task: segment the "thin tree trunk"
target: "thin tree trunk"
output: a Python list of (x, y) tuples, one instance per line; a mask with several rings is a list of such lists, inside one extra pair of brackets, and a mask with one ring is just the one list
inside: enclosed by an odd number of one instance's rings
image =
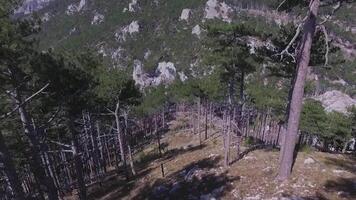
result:
[(208, 101), (206, 98), (205, 109), (205, 140), (207, 140), (208, 136)]
[(199, 96), (198, 103), (198, 127), (199, 141), (199, 145), (202, 145), (201, 130), (200, 126), (201, 120), (201, 99)]
[[(20, 106), (18, 110), (24, 131), (30, 142), (30, 146), (31, 154), (32, 158), (30, 163), (32, 166), (33, 171), (34, 175), (38, 178), (40, 184), (46, 188), (47, 188), (47, 192), (49, 200), (58, 200), (58, 192), (55, 186), (54, 181), (50, 177), (46, 177), (46, 172), (44, 168), (41, 164), (40, 149), (40, 144), (33, 127), (30, 122), (30, 118), (27, 113), (27, 112), (23, 106)], [(21, 105), (22, 103), (21, 96), (17, 90), (15, 96), (16, 105)]]
[(69, 119), (68, 124), (68, 128), (71, 133), (72, 139), (72, 148), (74, 164), (76, 174), (78, 189), (78, 195), (80, 200), (86, 200), (87, 198), (87, 191), (84, 178), (84, 173), (82, 155), (80, 146), (77, 133), (73, 124), (74, 120), (71, 116), (67, 119)]
[[(131, 169), (132, 175), (136, 175), (135, 169), (134, 168), (134, 164), (132, 155), (130, 143), (131, 143), (131, 134), (128, 138), (128, 141), (125, 141), (126, 145), (127, 144), (128, 155), (129, 163)], [(125, 125), (124, 137), (125, 139), (127, 135), (128, 137), (128, 116), (127, 112), (124, 113)]]
[(303, 30), (304, 32), (301, 42), (298, 49), (297, 62), (297, 75), (293, 86), (293, 90), (292, 95), (289, 112), (287, 131), (283, 149), (281, 162), (278, 175), (278, 180), (286, 180), (290, 176), (292, 168), (297, 137), (300, 119), (300, 115), (302, 108), (302, 104), (304, 92), (304, 88), (310, 59), (311, 49), (314, 33), (315, 34), (317, 13), (319, 8), (320, 0), (311, 0), (309, 8), (309, 16), (305, 22)]
[(129, 178), (128, 171), (127, 172), (126, 154), (124, 147), (124, 137), (121, 131), (120, 120), (120, 102), (118, 101), (116, 105), (115, 114), (116, 129), (117, 131), (118, 136), (119, 144), (121, 159), (123, 163), (124, 171), (127, 179)]
[(13, 162), (12, 157), (10, 154), (6, 145), (1, 130), (0, 133), (0, 163), (3, 163), (3, 168), (6, 175), (11, 186), (13, 195), (11, 199), (21, 200), (25, 199), (25, 197), (23, 189), (19, 178), (14, 165)]

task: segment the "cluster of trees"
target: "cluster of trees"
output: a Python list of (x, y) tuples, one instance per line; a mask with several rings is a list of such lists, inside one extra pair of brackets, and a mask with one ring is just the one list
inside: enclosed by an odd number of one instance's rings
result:
[[(309, 144), (317, 145), (322, 145), (323, 150), (327, 151), (332, 150), (336, 151), (345, 152), (347, 149), (351, 139), (355, 138), (356, 133), (354, 128), (355, 120), (355, 107), (350, 108), (349, 114), (347, 115), (333, 111), (334, 112), (326, 112), (320, 102), (310, 99), (309, 99), (304, 102), (301, 118), (301, 122), (300, 129), (305, 137), (300, 140), (307, 140)], [(316, 143), (322, 143), (320, 144), (315, 144)], [(313, 143), (314, 138), (314, 144)]]

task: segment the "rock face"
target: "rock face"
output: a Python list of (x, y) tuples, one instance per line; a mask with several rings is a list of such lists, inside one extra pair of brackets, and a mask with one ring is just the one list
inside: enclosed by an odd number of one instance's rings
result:
[(78, 5), (74, 4), (70, 4), (67, 8), (66, 14), (68, 15), (72, 15), (78, 12), (82, 11), (86, 4), (87, 3), (86, 0), (80, 0), (79, 4)]
[(205, 16), (203, 16), (207, 19), (215, 19), (213, 18), (221, 19), (226, 22), (230, 22), (229, 23), (232, 21), (231, 16), (233, 9), (224, 2), (220, 2), (217, 0), (208, 0), (205, 7)]
[(314, 159), (310, 158), (308, 158), (304, 160), (304, 164), (306, 164), (306, 165), (315, 163)]
[(155, 86), (157, 86), (163, 83), (171, 83), (175, 80), (176, 74), (176, 69), (173, 63), (171, 62), (160, 62), (156, 70), (156, 73), (158, 73), (158, 76), (154, 78), (153, 79), (152, 84)]
[(138, 60), (135, 60), (134, 63), (133, 78), (136, 84), (136, 85), (140, 86), (141, 89), (150, 86), (157, 86), (161, 84), (167, 84), (171, 83), (175, 80), (176, 76), (176, 69), (173, 62), (160, 62), (156, 70), (155, 75), (151, 76), (144, 72), (142, 62)]
[(104, 22), (104, 15), (98, 13), (97, 12), (94, 16), (92, 21), (91, 22), (92, 25), (100, 24), (100, 23)]
[(199, 25), (195, 25), (197, 26), (194, 26), (192, 30), (192, 34), (195, 35), (199, 38), (200, 38), (201, 33), (201, 29)]
[(138, 10), (137, 4), (137, 0), (132, 0), (129, 4), (129, 6), (128, 11), (131, 12), (135, 12), (136, 10), (137, 8)]
[(51, 2), (55, 0), (25, 0), (21, 6), (15, 11), (15, 14), (20, 14), (25, 15), (30, 14), (36, 11), (40, 10), (48, 5), (49, 5), (50, 1)]
[(118, 31), (115, 34), (115, 36), (116, 40), (122, 42), (122, 41), (126, 41), (127, 37), (139, 32), (139, 28), (140, 28), (138, 21), (133, 21), (128, 25), (124, 27), (123, 27)]
[(188, 21), (190, 15), (191, 9), (183, 9), (180, 17), (180, 20), (183, 20)]
[(352, 98), (349, 96), (348, 95), (336, 90), (331, 90), (333, 91), (329, 91), (315, 98), (313, 98), (321, 102), (327, 112), (330, 112), (335, 111), (343, 113), (347, 113), (347, 109), (352, 106), (356, 106), (356, 100)]

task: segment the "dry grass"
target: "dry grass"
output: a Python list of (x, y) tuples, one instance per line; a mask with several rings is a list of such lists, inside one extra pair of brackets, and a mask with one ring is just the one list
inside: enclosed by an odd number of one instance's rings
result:
[[(139, 172), (138, 177), (127, 184), (121, 180), (117, 180), (117, 184), (113, 184), (114, 188), (101, 196), (95, 195), (95, 199), (109, 200), (124, 199), (149, 199), (153, 189), (160, 185), (171, 185), (175, 182), (182, 181), (180, 175), (183, 171), (195, 166), (209, 170), (214, 170), (219, 172), (220, 178), (212, 176), (195, 183), (202, 193), (209, 193), (208, 189), (214, 188), (211, 184), (215, 181), (219, 180), (219, 186), (224, 185), (224, 191), (220, 199), (245, 199), (249, 197), (258, 197), (261, 199), (277, 199), (283, 196), (288, 197), (295, 196), (302, 197), (306, 199), (328, 199), (333, 200), (356, 199), (356, 157), (334, 154), (329, 154), (318, 152), (300, 152), (295, 163), (293, 170), (293, 174), (289, 181), (285, 182), (280, 182), (275, 180), (277, 169), (279, 156), (279, 152), (274, 149), (260, 149), (249, 152), (244, 158), (232, 163), (228, 169), (224, 170), (221, 157), (223, 152), (221, 138), (215, 130), (209, 130), (209, 139), (199, 146), (199, 137), (188, 131), (182, 132), (172, 131), (165, 134), (162, 140), (166, 145), (164, 157), (160, 159), (154, 156), (137, 165)], [(187, 117), (182, 115), (177, 117), (177, 121), (171, 122), (170, 129), (175, 131), (180, 122), (188, 120), (178, 119)], [(305, 159), (312, 158), (315, 162), (311, 164), (304, 164)], [(235, 151), (233, 147), (231, 149), (231, 160), (236, 159)], [(160, 164), (163, 163), (165, 174), (164, 178), (162, 177)], [(182, 197), (183, 198), (173, 197), (170, 199), (186, 199)], [(153, 147), (147, 150), (152, 152)], [(248, 147), (243, 148), (245, 151)], [(190, 185), (186, 187), (194, 187)], [(203, 185), (201, 188), (199, 184)]]

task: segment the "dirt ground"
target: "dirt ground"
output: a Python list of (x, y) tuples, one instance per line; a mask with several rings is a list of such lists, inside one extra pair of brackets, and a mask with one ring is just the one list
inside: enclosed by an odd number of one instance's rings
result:
[[(180, 114), (174, 121), (170, 122), (168, 131), (163, 135), (162, 140), (164, 148), (163, 158), (158, 158), (156, 143), (152, 145), (136, 156), (138, 162), (136, 166), (138, 173), (136, 177), (130, 181), (126, 181), (121, 177), (113, 177), (104, 183), (102, 187), (89, 188), (90, 198), (103, 200), (132, 199), (225, 199), (250, 200), (305, 199), (324, 199), (333, 200), (356, 199), (356, 160), (355, 156), (332, 154), (310, 151), (299, 152), (293, 170), (291, 179), (286, 182), (275, 181), (279, 157), (278, 149), (266, 148), (254, 149), (249, 146), (243, 146), (242, 151), (247, 154), (241, 159), (237, 160), (236, 149), (231, 145), (231, 164), (228, 169), (224, 169), (222, 161), (223, 155), (222, 138), (216, 129), (209, 129), (208, 140), (203, 141), (203, 145), (199, 145), (199, 135), (193, 135), (191, 131), (178, 130), (186, 120), (186, 114)], [(162, 177), (161, 164), (163, 165), (165, 177)]]

